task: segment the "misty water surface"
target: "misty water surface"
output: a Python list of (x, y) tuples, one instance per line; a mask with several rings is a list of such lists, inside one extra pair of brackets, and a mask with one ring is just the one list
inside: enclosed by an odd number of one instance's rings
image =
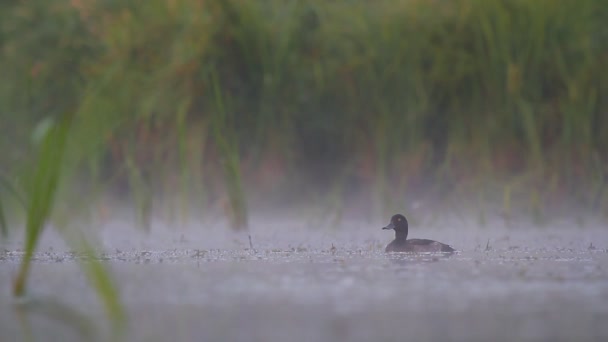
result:
[[(449, 223), (421, 222), (410, 228), (410, 237), (435, 239), (452, 245), (461, 251), (449, 257), (437, 255), (386, 255), (382, 249), (393, 238), (391, 233), (379, 230), (386, 222), (345, 222), (330, 228), (303, 221), (266, 222), (254, 220), (248, 233), (231, 233), (221, 224), (193, 224), (186, 228), (156, 224), (149, 235), (137, 232), (129, 224), (117, 222), (108, 225), (97, 235), (102, 246), (99, 257), (105, 260), (117, 282), (129, 313), (128, 341), (448, 341), (606, 341), (608, 335), (608, 236), (600, 223), (578, 227), (565, 223), (540, 227), (524, 224), (508, 228), (501, 224), (484, 227), (459, 221)], [(30, 287), (37, 296), (54, 298), (94, 318), (95, 336), (100, 340), (107, 338), (107, 325), (102, 309), (75, 260), (81, 256), (70, 252), (54, 233), (47, 232), (35, 260)], [(0, 328), (2, 341), (24, 340), (25, 335), (12, 306), (10, 283), (22, 254), (16, 237), (10, 242), (4, 241), (0, 255)], [(78, 341), (84, 338), (55, 317), (39, 314), (31, 316), (32, 337), (37, 341)]]

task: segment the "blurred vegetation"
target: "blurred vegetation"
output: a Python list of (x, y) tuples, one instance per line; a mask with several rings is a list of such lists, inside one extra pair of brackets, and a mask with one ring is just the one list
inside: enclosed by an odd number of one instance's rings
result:
[(608, 142), (608, 7), (603, 0), (383, 0), (377, 1), (203, 0), (86, 0), (56, 1), (4, 1), (0, 6), (0, 104), (2, 161), (0, 171), (8, 180), (21, 175), (23, 163), (32, 157), (32, 134), (42, 121), (75, 111), (66, 153), (65, 184), (77, 190), (59, 192), (67, 198), (55, 207), (73, 210), (72, 203), (94, 203), (108, 191), (133, 201), (145, 227), (151, 211), (165, 210), (174, 218), (200, 215), (204, 209), (223, 208), (237, 229), (246, 227), (248, 193), (287, 205), (292, 197), (328, 205), (329, 211), (345, 211), (345, 199), (362, 195), (372, 203), (370, 212), (399, 211), (424, 191), (442, 199), (472, 198), (472, 206), (484, 208), (493, 203), (506, 215), (522, 211), (538, 217), (549, 208), (569, 208), (572, 204), (598, 212), (608, 212)]
[[(58, 121), (45, 120), (35, 129), (33, 156), (23, 167), (17, 181), (2, 180), (3, 190), (9, 191), (12, 197), (22, 205), (26, 217), (24, 247), (24, 254), (13, 284), (13, 295), (21, 300), (15, 308), (17, 313), (35, 313), (41, 310), (48, 313), (48, 317), (64, 316), (74, 323), (74, 328), (88, 334), (88, 321), (79, 312), (72, 310), (58, 302), (39, 298), (28, 293), (27, 288), (31, 265), (39, 242), (54, 207), (56, 193), (62, 178), (62, 173), (66, 171), (64, 160), (67, 144), (74, 118), (73, 112), (59, 116)], [(69, 246), (84, 253), (88, 260), (80, 260), (84, 272), (102, 300), (113, 325), (113, 335), (120, 338), (126, 326), (125, 315), (118, 292), (103, 263), (95, 255), (95, 250), (79, 231), (70, 231), (60, 226), (58, 230), (62, 234)], [(0, 210), (3, 220), (2, 224), (6, 225), (2, 203), (0, 203)]]

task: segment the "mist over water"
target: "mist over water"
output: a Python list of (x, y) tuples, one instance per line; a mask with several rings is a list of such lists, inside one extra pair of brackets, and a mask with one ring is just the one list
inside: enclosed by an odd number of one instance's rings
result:
[[(608, 341), (608, 106), (608, 7), (605, 0), (522, 0), (382, 1), (186, 0), (54, 1), (0, 1), (0, 321), (0, 341), (116, 341), (126, 310), (126, 341)], [(433, 239), (459, 250), (451, 255), (384, 253), (395, 232), (380, 229), (398, 212), (410, 220), (409, 238)]]
[[(448, 340), (551, 341), (562, 340), (597, 341), (607, 339), (608, 297), (608, 237), (602, 224), (589, 221), (582, 227), (566, 221), (550, 223), (540, 227), (525, 222), (508, 228), (497, 218), (481, 227), (473, 215), (462, 218), (412, 219), (409, 237), (434, 239), (454, 246), (458, 251), (455, 255), (423, 254), (386, 255), (383, 248), (393, 239), (393, 232), (379, 230), (388, 220), (357, 219), (331, 223), (296, 216), (263, 214), (251, 218), (249, 231), (231, 232), (226, 222), (192, 222), (179, 226), (154, 220), (150, 234), (135, 230), (131, 221), (117, 219), (98, 228), (99, 256), (109, 267), (116, 281), (129, 314), (128, 341), (206, 340), (259, 341), (400, 341), (404, 340), (429, 341)], [(98, 327), (95, 334), (101, 341), (108, 336), (101, 307), (78, 266), (79, 254), (71, 252), (50, 229), (43, 238), (35, 259), (31, 282), (34, 293), (52, 296), (93, 317)], [(0, 329), (9, 340), (21, 340), (25, 335), (11, 307), (10, 283), (21, 257), (19, 238), (15, 236), (11, 242), (4, 241), (0, 258)], [(53, 324), (53, 319), (44, 315), (33, 317), (33, 335), (40, 340), (77, 341), (83, 338), (67, 324)]]

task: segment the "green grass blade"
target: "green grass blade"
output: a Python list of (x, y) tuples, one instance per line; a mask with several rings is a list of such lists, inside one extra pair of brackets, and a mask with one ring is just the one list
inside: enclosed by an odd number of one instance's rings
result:
[[(73, 115), (69, 114), (64, 116), (60, 123), (49, 128), (42, 140), (32, 179), (29, 179), (29, 189), (26, 218), (25, 254), (13, 288), (14, 296), (24, 296), (32, 257), (46, 222), (50, 215), (53, 205), (54, 197), (60, 180), (67, 139), (73, 119)], [(109, 275), (100, 261), (92, 257), (80, 264), (92, 285), (106, 307), (106, 311), (114, 324), (115, 332), (120, 333), (124, 330), (126, 317), (117, 291)], [(84, 238), (74, 239), (75, 232), (68, 233), (61, 230), (65, 239), (72, 247), (82, 249), (88, 256), (93, 256), (94, 251)]]
[(75, 250), (78, 250), (84, 254), (84, 258), (79, 258), (80, 265), (91, 285), (95, 290), (105, 308), (107, 315), (112, 323), (112, 331), (115, 338), (121, 337), (125, 332), (127, 325), (127, 316), (121, 301), (121, 297), (118, 289), (112, 280), (112, 278), (104, 265), (97, 257), (94, 249), (80, 231), (76, 231), (60, 230), (60, 232), (69, 245)]
[(34, 165), (35, 169), (32, 178), (28, 180), (28, 187), (30, 191), (27, 204), (26, 220), (25, 253), (14, 286), (14, 295), (19, 296), (24, 295), (32, 257), (39, 239), (52, 208), (55, 194), (60, 179), (62, 164), (67, 138), (73, 118), (73, 114), (66, 114), (61, 122), (49, 128), (42, 140), (38, 157)]
[(212, 82), (217, 112), (214, 118), (213, 130), (215, 139), (221, 156), (223, 160), (224, 177), (231, 209), (232, 227), (236, 230), (242, 230), (247, 228), (247, 210), (244, 190), (242, 185), (239, 161), (238, 147), (233, 129), (226, 110), (223, 97), (219, 83), (213, 72), (212, 77)]

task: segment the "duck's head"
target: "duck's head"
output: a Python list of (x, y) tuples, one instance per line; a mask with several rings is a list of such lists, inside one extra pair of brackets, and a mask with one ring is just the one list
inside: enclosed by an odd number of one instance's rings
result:
[(390, 223), (386, 226), (381, 229), (383, 229), (388, 230), (393, 229), (397, 231), (407, 231), (408, 227), (408, 222), (404, 215), (398, 214), (391, 216), (391, 218)]

